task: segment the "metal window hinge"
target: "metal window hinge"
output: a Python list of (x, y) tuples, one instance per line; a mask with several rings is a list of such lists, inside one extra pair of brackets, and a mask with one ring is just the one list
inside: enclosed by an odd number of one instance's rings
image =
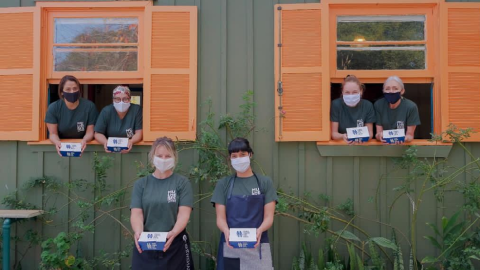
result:
[(282, 10), (282, 8), (283, 7), (279, 6), (278, 5), (277, 10)]
[(279, 47), (282, 47), (282, 44), (280, 43), (276, 45)]
[(280, 96), (283, 94), (283, 85), (282, 81), (278, 81), (277, 91)]

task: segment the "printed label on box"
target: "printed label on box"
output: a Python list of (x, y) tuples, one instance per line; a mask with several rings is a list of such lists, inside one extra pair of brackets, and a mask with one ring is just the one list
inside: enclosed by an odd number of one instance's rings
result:
[(61, 143), (61, 145), (60, 152), (62, 156), (67, 157), (78, 157), (80, 156), (82, 151), (81, 148), (81, 143)]
[(386, 143), (393, 144), (394, 144), (398, 142), (402, 142), (402, 144), (405, 140), (405, 130), (403, 129), (393, 129), (391, 130), (384, 130), (383, 133), (383, 139), (388, 142)]
[(142, 232), (138, 240), (138, 242), (142, 251), (151, 250), (163, 250), (164, 246), (166, 242), (167, 232)]
[(348, 141), (362, 142), (366, 142), (369, 140), (370, 136), (368, 129), (368, 127), (356, 127), (352, 128), (346, 128)]
[(128, 143), (129, 139), (127, 138), (113, 137), (109, 137), (107, 143), (107, 148), (109, 151), (116, 152), (120, 152), (123, 150), (129, 149), (128, 148)]
[(256, 236), (256, 228), (230, 228), (230, 234), (229, 239), (230, 245), (234, 247), (235, 248), (253, 248), (257, 241)]

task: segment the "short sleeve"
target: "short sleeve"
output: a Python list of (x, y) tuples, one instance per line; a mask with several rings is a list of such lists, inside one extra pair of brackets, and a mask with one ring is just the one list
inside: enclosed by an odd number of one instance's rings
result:
[(98, 114), (98, 113), (97, 109), (93, 103), (91, 103), (89, 107), (88, 117), (87, 126), (91, 125), (95, 125), (97, 120)]
[(143, 116), (142, 109), (140, 106), (139, 108), (135, 118), (135, 126), (134, 130), (142, 130), (143, 124)]
[(95, 132), (100, 133), (105, 135), (106, 134), (107, 124), (107, 108), (109, 107), (105, 107), (101, 112), (100, 115), (99, 115), (94, 128)]
[(278, 201), (278, 196), (275, 187), (273, 186), (273, 182), (270, 178), (266, 178), (265, 182), (264, 183), (264, 191), (263, 191), (265, 195), (265, 205), (273, 201)]
[(189, 180), (187, 179), (185, 179), (179, 188), (179, 206), (186, 206), (193, 207), (193, 192), (191, 184)]
[(134, 208), (138, 208), (143, 209), (142, 204), (142, 198), (144, 186), (144, 180), (142, 179), (140, 179), (136, 181), (133, 188), (131, 200), (130, 209)]
[(376, 103), (375, 101), (374, 108), (376, 120), (376, 125), (381, 126), (383, 126), (383, 124), (381, 120), (382, 119), (381, 116), (381, 106), (380, 101), (379, 99)]
[(330, 117), (330, 121), (333, 122), (340, 122), (340, 110), (338, 105), (337, 107), (336, 100), (334, 100), (331, 105)]
[(56, 114), (56, 103), (51, 103), (48, 108), (46, 113), (44, 122), (46, 123), (53, 124), (58, 124), (58, 118)]
[(412, 102), (410, 107), (409, 108), (407, 116), (407, 126), (416, 126), (421, 124), (419, 115), (418, 108), (416, 104)]
[(367, 113), (365, 119), (365, 123), (375, 123), (376, 121), (376, 114), (372, 103), (368, 101), (365, 101), (367, 106)]
[(227, 182), (226, 179), (222, 179), (217, 182), (215, 189), (212, 196), (211, 203), (216, 204), (226, 205), (226, 204), (225, 183)]

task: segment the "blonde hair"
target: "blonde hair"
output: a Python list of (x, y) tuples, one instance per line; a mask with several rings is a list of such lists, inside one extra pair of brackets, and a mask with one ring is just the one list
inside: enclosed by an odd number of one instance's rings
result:
[(383, 85), (383, 91), (385, 88), (385, 86), (388, 82), (393, 81), (397, 82), (400, 86), (402, 91), (404, 88), (404, 84), (402, 80), (397, 76), (391, 76), (389, 77), (388, 77), (385, 81)]
[(152, 145), (151, 149), (148, 156), (151, 166), (155, 166), (153, 164), (153, 160), (155, 156), (155, 153), (159, 146), (160, 147), (165, 147), (170, 154), (174, 157), (175, 161), (175, 166), (177, 165), (178, 159), (178, 154), (174, 143), (173, 140), (165, 136), (163, 137), (157, 138)]
[(346, 83), (351, 82), (357, 84), (359, 86), (361, 94), (363, 94), (365, 91), (365, 85), (354, 75), (347, 75), (341, 85), (342, 96), (343, 94), (343, 90)]
[(112, 96), (115, 97), (116, 94), (123, 93), (127, 94), (130, 98), (131, 96), (131, 92), (128, 86), (118, 85), (120, 86), (115, 87), (113, 90)]

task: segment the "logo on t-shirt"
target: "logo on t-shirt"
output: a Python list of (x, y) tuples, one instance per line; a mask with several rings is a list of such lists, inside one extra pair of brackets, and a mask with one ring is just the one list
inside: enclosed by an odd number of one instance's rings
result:
[(364, 123), (363, 119), (358, 119), (357, 122), (357, 127), (364, 127)]
[(404, 129), (404, 122), (402, 121), (397, 121), (397, 129)]
[(81, 132), (85, 131), (84, 124), (84, 122), (77, 122), (77, 132)]
[(171, 190), (169, 191), (168, 192), (168, 203), (175, 203), (176, 201), (176, 192), (175, 190)]
[(261, 193), (260, 194), (260, 189), (258, 188), (252, 188), (252, 195), (260, 195)]
[(126, 130), (126, 134), (128, 138), (132, 138), (134, 135), (134, 134), (131, 128), (130, 128)]

